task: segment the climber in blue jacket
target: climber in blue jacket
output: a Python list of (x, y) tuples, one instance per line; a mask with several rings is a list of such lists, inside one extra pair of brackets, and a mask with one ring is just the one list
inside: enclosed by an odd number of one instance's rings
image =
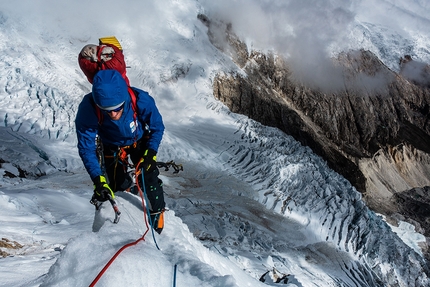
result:
[[(93, 82), (92, 93), (85, 95), (79, 106), (75, 121), (78, 143), (79, 154), (94, 184), (94, 193), (92, 201), (102, 202), (115, 197), (114, 192), (133, 189), (133, 180), (127, 171), (131, 165), (140, 167), (144, 174), (144, 184), (150, 204), (151, 219), (155, 230), (160, 233), (163, 227), (163, 222), (156, 222), (164, 211), (165, 205), (161, 180), (158, 177), (159, 173), (156, 163), (156, 156), (164, 131), (164, 125), (160, 114), (154, 100), (147, 92), (133, 87), (129, 87), (119, 72), (115, 70), (101, 70), (95, 75)], [(97, 136), (102, 145), (103, 153), (101, 164), (99, 161), (100, 151), (97, 147)]]

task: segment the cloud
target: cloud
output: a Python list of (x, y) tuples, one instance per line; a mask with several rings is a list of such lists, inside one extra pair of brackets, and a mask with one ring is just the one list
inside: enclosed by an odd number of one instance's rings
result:
[(344, 42), (355, 16), (342, 1), (248, 1), (244, 0), (234, 1), (225, 1), (206, 1), (204, 6), (209, 17), (231, 23), (234, 31), (251, 46), (250, 48), (264, 51), (273, 50), (285, 56), (292, 67), (293, 77), (302, 82), (311, 83), (318, 86), (331, 86), (340, 84), (340, 81), (333, 80), (334, 75), (341, 75), (330, 59), (331, 55), (330, 46), (339, 45)]
[(361, 1), (357, 1), (352, 7), (357, 12), (358, 20), (383, 26), (398, 32), (408, 34), (430, 34), (430, 2), (426, 1), (412, 1), (390, 0), (386, 0), (378, 1), (377, 5), (373, 0), (365, 0)]
[[(392, 29), (393, 34), (406, 35), (411, 38), (411, 33), (417, 35), (428, 35), (430, 5), (420, 1), (406, 1), (388, 0), (380, 1), (376, 4), (373, 0), (312, 0), (302, 1), (286, 0), (280, 1), (258, 0), (221, 0), (217, 1), (201, 0), (204, 11), (210, 18), (221, 20), (232, 24), (232, 30), (248, 43), (249, 48), (265, 51), (272, 50), (285, 56), (292, 70), (292, 76), (299, 81), (326, 89), (339, 89), (343, 88), (342, 71), (334, 65), (331, 58), (337, 56), (335, 53), (352, 49), (359, 50), (361, 42), (353, 35), (359, 30), (354, 30), (359, 21), (366, 21), (377, 24), (386, 29)], [(384, 83), (378, 79), (377, 83)]]
[[(38, 33), (30, 34), (31, 29), (44, 29), (44, 33), (60, 37), (64, 34), (75, 38), (80, 50), (84, 42), (96, 42), (100, 36), (117, 35), (125, 46), (133, 45), (134, 52), (149, 53), (146, 43), (157, 41), (170, 41), (173, 51), (181, 51), (181, 45), (174, 44), (174, 40), (193, 33), (190, 22), (197, 21), (198, 9), (211, 18), (232, 24), (233, 31), (239, 35), (247, 44), (249, 48), (264, 51), (275, 51), (285, 56), (293, 69), (293, 76), (298, 80), (321, 86), (336, 86), (342, 82), (335, 77), (341, 73), (331, 62), (332, 53), (352, 48), (361, 49), (359, 41), (353, 43), (352, 32), (357, 21), (367, 21), (388, 27), (399, 33), (414, 35), (415, 39), (430, 35), (430, 4), (424, 1), (382, 0), (376, 5), (373, 0), (309, 0), (305, 1), (287, 0), (225, 0), (171, 1), (129, 0), (120, 3), (112, 0), (98, 1), (83, 1), (34, 0), (32, 1), (3, 1), (1, 10), (5, 15), (20, 17), (21, 25), (26, 27), (28, 33), (22, 37), (38, 37)], [(181, 29), (181, 22), (184, 17), (194, 18)], [(169, 21), (170, 25), (160, 25), (159, 21)], [(175, 28), (178, 37), (174, 38)]]
[(2, 11), (8, 15), (20, 19), (21, 23), (32, 26), (36, 29), (44, 28), (50, 33), (62, 33), (76, 37), (84, 38), (91, 35), (97, 40), (98, 36), (111, 35), (134, 27), (137, 31), (144, 19), (150, 22), (158, 16), (159, 11), (155, 6), (154, 1), (134, 1), (120, 2), (112, 0), (97, 1), (99, 0), (89, 1), (80, 0), (70, 1), (42, 0), (33, 0), (31, 1), (9, 1), (6, 3), (2, 3)]

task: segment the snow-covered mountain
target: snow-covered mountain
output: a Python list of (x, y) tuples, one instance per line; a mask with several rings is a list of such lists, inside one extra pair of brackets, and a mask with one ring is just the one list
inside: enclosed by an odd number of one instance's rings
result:
[(30, 2), (1, 3), (0, 10), (0, 123), (1, 172), (0, 187), (1, 250), (5, 257), (0, 260), (0, 286), (89, 286), (108, 261), (125, 244), (139, 240), (146, 230), (140, 198), (127, 193), (118, 194), (118, 204), (123, 216), (118, 224), (112, 224), (113, 212), (109, 205), (96, 214), (91, 204), (92, 184), (77, 153), (74, 120), (79, 100), (92, 89), (77, 64), (77, 55), (84, 45), (98, 42), (98, 37), (116, 35), (124, 49), (131, 84), (146, 90), (154, 97), (163, 117), (167, 129), (157, 158), (163, 161), (173, 160), (183, 165), (184, 172), (162, 171), (168, 207), (165, 229), (161, 235), (147, 233), (144, 239), (123, 251), (98, 281), (97, 286), (277, 286), (275, 275), (285, 276), (281, 283), (285, 286), (430, 286), (429, 270), (421, 254), (420, 243), (426, 239), (407, 224), (392, 228), (379, 216), (366, 207), (359, 193), (342, 177), (328, 168), (323, 160), (289, 136), (244, 117), (230, 112), (212, 96), (212, 79), (217, 73), (237, 69), (229, 57), (219, 52), (209, 41), (206, 28), (196, 17), (200, 13), (232, 25), (237, 35), (245, 40), (249, 47), (263, 51), (275, 50), (298, 60), (295, 71), (298, 77), (308, 78), (321, 69), (329, 56), (349, 48), (365, 48), (375, 53), (393, 70), (398, 69), (397, 60), (406, 53), (422, 62), (430, 62), (429, 16), (430, 4), (424, 1), (403, 1), (389, 0), (376, 4), (372, 1), (198, 1), (193, 0), (129, 1), (122, 3), (111, 1), (69, 2), (42, 0)]

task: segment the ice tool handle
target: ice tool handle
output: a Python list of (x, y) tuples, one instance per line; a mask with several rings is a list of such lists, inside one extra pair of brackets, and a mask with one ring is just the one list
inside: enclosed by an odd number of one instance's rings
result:
[[(121, 214), (117, 205), (116, 201), (109, 195), (109, 199), (108, 199), (112, 206), (115, 213), (115, 217), (113, 221), (113, 223), (117, 224), (119, 222)], [(100, 202), (94, 198), (93, 197), (90, 201), (90, 203), (94, 205), (97, 211), (98, 210), (102, 204), (102, 202)]]

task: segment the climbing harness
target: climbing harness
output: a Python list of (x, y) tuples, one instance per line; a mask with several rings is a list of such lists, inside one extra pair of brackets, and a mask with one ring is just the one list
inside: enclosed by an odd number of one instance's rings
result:
[[(117, 165), (119, 164), (123, 165), (124, 172), (130, 173), (133, 168), (134, 168), (133, 164), (129, 162), (128, 154), (127, 150), (131, 148), (135, 148), (137, 146), (137, 142), (133, 142), (135, 143), (132, 145), (127, 146), (123, 147), (118, 147), (118, 150), (111, 155), (105, 155), (106, 158), (113, 158), (114, 160), (114, 173), (113, 177), (116, 178)], [(117, 189), (116, 184), (116, 181), (114, 180), (115, 183), (113, 187), (114, 191), (115, 190)]]
[[(128, 153), (127, 151), (132, 148), (136, 148), (138, 143), (136, 142), (132, 145), (122, 147), (118, 147), (118, 150), (111, 155), (103, 155), (103, 146), (101, 143), (98, 149), (98, 154), (102, 154), (101, 156), (99, 155), (99, 161), (104, 168), (105, 165), (104, 158), (114, 158), (114, 178), (116, 178), (117, 165), (120, 164), (124, 166), (124, 172), (130, 173), (130, 178), (135, 178), (135, 186), (138, 186), (138, 179), (140, 174), (142, 177), (142, 182), (144, 182), (143, 176), (143, 172), (141, 168), (139, 168), (139, 163), (135, 167), (129, 160)], [(174, 170), (173, 174), (179, 173), (179, 171), (183, 171), (183, 167), (182, 164), (176, 164), (173, 160), (168, 162), (156, 162), (156, 166), (159, 168), (164, 168), (165, 171), (169, 171), (172, 167)], [(120, 213), (114, 199), (110, 198), (109, 200), (114, 208), (116, 219), (119, 219), (113, 223), (117, 223), (119, 220)], [(159, 217), (162, 217), (157, 221), (162, 223), (163, 217), (163, 212), (160, 212)], [(155, 215), (156, 213), (148, 214), (151, 221), (151, 219), (150, 215)], [(116, 180), (113, 189), (116, 190)], [(129, 187), (127, 191), (132, 190)], [(151, 226), (153, 227), (153, 223), (151, 222)], [(99, 208), (95, 205), (97, 210)], [(144, 194), (146, 197), (146, 192)], [(95, 203), (89, 201), (93, 204)]]

